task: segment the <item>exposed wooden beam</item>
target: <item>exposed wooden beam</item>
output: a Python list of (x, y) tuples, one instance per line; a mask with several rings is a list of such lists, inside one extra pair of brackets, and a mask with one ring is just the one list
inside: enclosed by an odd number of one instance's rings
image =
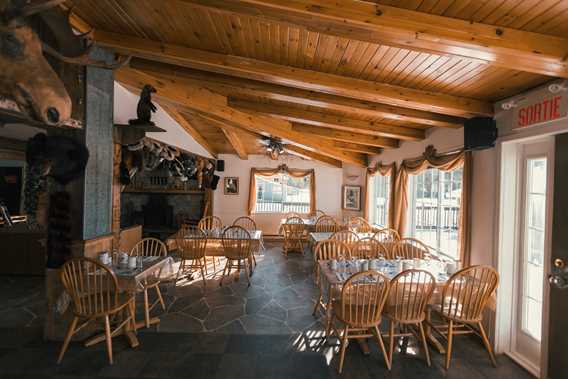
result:
[(160, 102), (160, 106), (187, 132), (192, 138), (206, 150), (215, 158), (217, 158), (217, 153), (211, 145), (191, 123), (188, 119), (181, 114), (176, 108), (176, 107), (166, 102)]
[(453, 128), (462, 128), (464, 119), (446, 115), (361, 100), (267, 83), (197, 70), (156, 62), (136, 58), (131, 60), (130, 66), (135, 69), (143, 71), (155, 76), (172, 77), (191, 81), (227, 96), (233, 96), (239, 98), (257, 97), (316, 107), (326, 110), (338, 111), (367, 117), (388, 119), (401, 121), (411, 124), (415, 124)]
[(568, 68), (566, 60), (568, 53), (568, 39), (554, 36), (490, 25), (377, 4), (370, 1), (302, 0), (237, 0), (228, 2), (220, 0), (183, 0), (185, 2), (230, 12), (258, 17), (270, 21), (282, 22), (306, 27), (310, 30), (339, 36), (345, 38), (389, 45), (445, 55), (456, 55), (476, 61), (486, 62), (501, 67), (552, 76), (568, 77)]
[(337, 148), (348, 151), (357, 152), (372, 155), (378, 155), (382, 153), (383, 149), (381, 148), (370, 146), (353, 143), (346, 142), (340, 141), (335, 141), (334, 144)]
[(356, 133), (328, 128), (297, 123), (293, 123), (292, 130), (301, 133), (307, 136), (311, 136), (317, 138), (321, 138), (347, 142), (351, 142), (359, 144), (377, 147), (385, 147), (394, 148), (398, 147), (398, 143), (394, 144), (391, 143), (392, 140), (386, 141), (381, 137), (372, 136)]
[(337, 149), (330, 143), (317, 138), (310, 138), (292, 130), (292, 126), (289, 122), (266, 116), (254, 115), (237, 110), (228, 106), (226, 97), (212, 92), (205, 88), (184, 84), (180, 84), (174, 80), (157, 79), (150, 75), (128, 68), (124, 68), (115, 72), (115, 78), (120, 82), (135, 88), (141, 88), (146, 84), (150, 84), (157, 89), (158, 98), (163, 97), (175, 103), (193, 110), (202, 114), (206, 114), (215, 119), (246, 130), (255, 133), (272, 135), (305, 146), (312, 148), (323, 154), (339, 160), (363, 166), (367, 164), (366, 159), (362, 156)]
[(278, 104), (258, 103), (236, 99), (229, 98), (229, 105), (235, 108), (249, 110), (280, 118), (293, 122), (299, 122), (312, 125), (330, 127), (359, 133), (398, 139), (416, 141), (425, 139), (425, 130), (415, 129), (400, 126), (390, 125), (369, 121), (312, 111), (290, 106), (284, 103)]
[(291, 144), (287, 144), (283, 146), (285, 150), (299, 156), (319, 161), (330, 165), (338, 168), (342, 168), (342, 162), (338, 160), (331, 158), (313, 151), (308, 150), (298, 146)]
[(248, 160), (248, 154), (244, 144), (241, 139), (239, 135), (239, 130), (225, 123), (215, 120), (204, 120), (210, 123), (214, 126), (219, 128), (223, 133), (239, 158), (243, 160)]
[(348, 97), (364, 100), (460, 116), (483, 115), (493, 115), (492, 104), (478, 100), (375, 82), (275, 64), (243, 57), (226, 55), (143, 39), (122, 34), (99, 31), (95, 31), (94, 39), (100, 45), (126, 55), (130, 55), (166, 63), (245, 78)]

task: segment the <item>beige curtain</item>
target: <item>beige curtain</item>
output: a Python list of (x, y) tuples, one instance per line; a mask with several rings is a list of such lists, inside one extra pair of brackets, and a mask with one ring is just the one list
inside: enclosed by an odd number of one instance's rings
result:
[(253, 215), (256, 207), (256, 176), (270, 177), (280, 173), (285, 173), (290, 176), (298, 178), (309, 176), (310, 180), (310, 213), (314, 215), (316, 208), (316, 194), (315, 173), (315, 169), (305, 170), (288, 168), (285, 164), (273, 169), (267, 169), (251, 168), (249, 194), (248, 211), (249, 215)]
[(460, 259), (464, 266), (469, 265), (470, 261), (470, 224), (471, 213), (470, 208), (472, 180), (472, 158), (471, 153), (462, 151), (450, 154), (438, 155), (433, 147), (429, 146), (421, 158), (403, 161), (396, 177), (395, 184), (395, 190), (396, 194), (392, 209), (393, 213), (393, 222), (392, 227), (398, 231), (401, 236), (405, 236), (406, 219), (408, 206), (407, 191), (408, 181), (409, 175), (416, 175), (429, 168), (436, 168), (443, 171), (451, 171), (458, 168), (463, 167), (462, 191), (460, 210), (460, 222), (458, 234), (460, 253)]
[(372, 191), (370, 189), (370, 183), (371, 177), (378, 175), (391, 177), (391, 187), (389, 193), (388, 225), (388, 227), (392, 227), (393, 223), (394, 212), (394, 208), (393, 208), (395, 192), (394, 187), (395, 182), (394, 178), (396, 173), (396, 163), (394, 163), (387, 165), (377, 162), (375, 166), (371, 168), (367, 168), (366, 175), (366, 180), (364, 202), (363, 210), (364, 212), (364, 217), (367, 221), (369, 217), (369, 211), (368, 207), (370, 203), (370, 196), (372, 195)]

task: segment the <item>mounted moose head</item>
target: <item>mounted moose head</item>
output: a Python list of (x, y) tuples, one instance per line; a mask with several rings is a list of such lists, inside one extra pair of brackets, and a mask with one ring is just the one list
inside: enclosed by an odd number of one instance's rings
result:
[[(119, 67), (126, 63), (129, 59), (123, 59), (111, 64), (90, 59), (89, 54), (93, 46), (88, 40), (88, 35), (75, 35), (68, 20), (58, 7), (65, 0), (0, 0), (0, 72), (0, 97), (15, 101), (21, 112), (31, 118), (49, 125), (60, 125), (71, 119), (72, 102), (64, 85), (43, 54), (48, 54), (67, 63), (96, 66), (111, 69)], [(42, 30), (46, 28), (57, 44), (58, 50), (42, 41), (32, 26), (41, 25)]]

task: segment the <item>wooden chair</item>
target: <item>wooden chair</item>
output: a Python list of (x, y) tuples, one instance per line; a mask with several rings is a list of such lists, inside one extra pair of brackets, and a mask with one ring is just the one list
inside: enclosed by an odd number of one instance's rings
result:
[(287, 220), (290, 218), (302, 218), (302, 215), (296, 212), (288, 212), (285, 217), (286, 221)]
[[(391, 280), (389, 300), (385, 309), (385, 315), (389, 320), (389, 358), (391, 365), (394, 351), (394, 337), (407, 337), (413, 335), (422, 343), (428, 367), (432, 366), (424, 327), (424, 322), (426, 318), (426, 310), (435, 287), (435, 279), (432, 274), (424, 270), (411, 269), (402, 272), (397, 275)], [(404, 326), (405, 330), (408, 325), (416, 325), (421, 335), (417, 336), (411, 328), (412, 333), (404, 333), (394, 334), (396, 325)]]
[[(355, 274), (348, 279), (343, 286), (340, 299), (332, 302), (331, 318), (326, 329), (326, 337), (330, 337), (332, 329), (336, 334), (341, 342), (340, 350), (339, 373), (341, 374), (343, 367), (345, 352), (349, 339), (355, 339), (375, 337), (382, 351), (387, 368), (391, 368), (390, 361), (379, 329), (383, 308), (388, 296), (390, 284), (388, 278), (377, 271), (370, 270)], [(338, 332), (334, 324), (335, 319), (343, 325), (343, 333)]]
[[(109, 363), (113, 365), (112, 338), (125, 329), (135, 330), (135, 322), (134, 297), (130, 297), (121, 299), (116, 276), (109, 268), (92, 259), (86, 258), (75, 258), (68, 261), (62, 266), (60, 276), (65, 289), (72, 299), (71, 303), (73, 318), (67, 331), (59, 354), (57, 364), (61, 363), (72, 337), (91, 322), (101, 318), (104, 322), (105, 338)], [(126, 316), (119, 320), (118, 316), (126, 311)], [(110, 323), (116, 321), (115, 327), (113, 331)], [(77, 327), (79, 321), (84, 322)]]
[(373, 227), (362, 217), (352, 217), (349, 222), (349, 224), (352, 230), (357, 233), (369, 233), (373, 231)]
[(499, 276), (494, 268), (482, 265), (465, 268), (455, 273), (447, 282), (442, 292), (442, 300), (440, 305), (433, 307), (447, 323), (444, 327), (433, 326), (435, 331), (447, 336), (447, 342), (445, 368), (449, 370), (454, 335), (474, 333), (480, 336), (494, 366), (497, 366), (493, 350), (483, 326), (483, 311), (498, 286)]
[(373, 236), (373, 238), (380, 242), (384, 246), (388, 253), (388, 259), (395, 259), (394, 252), (394, 247), (400, 239), (400, 237), (397, 231), (393, 229), (385, 228), (386, 229), (381, 229), (376, 232)]
[(224, 276), (229, 276), (232, 268), (237, 268), (239, 277), (242, 268), (244, 268), (249, 287), (251, 285), (250, 278), (252, 271), (250, 265), (250, 256), (252, 253), (252, 240), (248, 231), (242, 227), (238, 226), (231, 226), (224, 231), (222, 235), (222, 245), (224, 250), (224, 254), (227, 260), (220, 283), (222, 287)]
[(341, 241), (352, 247), (359, 241), (359, 238), (357, 234), (351, 231), (347, 230), (342, 230), (334, 233), (331, 237), (331, 239), (333, 239)]
[(372, 259), (385, 258), (389, 255), (386, 249), (380, 242), (370, 237), (369, 237), (358, 240), (355, 244), (352, 250), (351, 254), (352, 258), (365, 259)]
[(329, 232), (334, 233), (338, 231), (339, 230), (339, 226), (337, 222), (334, 218), (330, 216), (325, 215), (318, 218), (315, 224), (315, 231), (319, 233), (324, 232)]
[[(149, 328), (151, 324), (150, 319), (150, 313), (153, 308), (159, 304), (161, 305), (163, 311), (166, 311), (165, 303), (162, 296), (160, 288), (159, 289), (160, 280), (156, 278), (152, 279), (146, 279), (146, 280), (142, 289), (144, 298), (144, 307), (146, 328)], [(167, 247), (163, 242), (155, 238), (145, 238), (138, 242), (133, 248), (130, 253), (131, 256), (140, 256), (145, 257), (154, 256), (165, 257), (167, 254)], [(148, 291), (153, 288), (156, 292), (158, 298), (151, 306), (149, 303)]]
[[(251, 218), (247, 216), (241, 216), (234, 220), (232, 226), (241, 226), (250, 233), (257, 232), (258, 228), (255, 221)], [(258, 242), (258, 246), (253, 246), (252, 261), (256, 267), (256, 259), (254, 253), (256, 252), (260, 252), (261, 249), (264, 250), (264, 244), (262, 239)]]
[[(211, 232), (221, 232), (223, 228), (223, 224), (220, 218), (216, 216), (208, 216), (201, 219), (198, 224), (198, 228), (205, 232), (207, 234)], [(218, 257), (210, 257), (213, 263), (213, 269), (216, 273), (216, 264), (221, 262)], [(206, 261), (207, 259), (209, 257), (206, 257)], [(207, 266), (206, 269), (207, 271)]]
[(412, 238), (403, 238), (398, 241), (393, 247), (393, 255), (395, 258), (399, 257), (402, 259), (432, 259), (439, 260), (439, 258), (431, 253), (429, 247), (420, 241), (416, 239)]
[(183, 276), (191, 273), (196, 270), (200, 270), (204, 288), (206, 285), (206, 268), (207, 264), (206, 259), (207, 235), (201, 230), (196, 228), (188, 229), (178, 235), (177, 244), (181, 260), (179, 269), (176, 278), (176, 283)]
[(282, 225), (282, 230), (284, 235), (283, 252), (287, 256), (290, 251), (299, 251), (304, 255), (305, 227), (303, 221), (300, 217), (291, 217), (286, 220), (286, 223)]
[(351, 253), (349, 246), (341, 241), (329, 239), (319, 242), (316, 246), (314, 257), (314, 279), (319, 288), (320, 292), (314, 308), (313, 315), (315, 316), (320, 306), (325, 309), (327, 307), (323, 302), (323, 289), (321, 286), (319, 261), (324, 260), (337, 260), (350, 259)]

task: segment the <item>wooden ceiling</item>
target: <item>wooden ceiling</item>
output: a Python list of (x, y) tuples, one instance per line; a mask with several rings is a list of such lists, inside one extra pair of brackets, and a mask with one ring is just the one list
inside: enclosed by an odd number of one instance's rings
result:
[(288, 144), (290, 153), (340, 166), (343, 161), (365, 166), (368, 156), (399, 146), (400, 141), (423, 140), (429, 127), (459, 128), (467, 117), (493, 115), (492, 103), (558, 77), (568, 77), (568, 0), (403, 0), (397, 1), (303, 0), (75, 0), (72, 5), (74, 26), (83, 31), (92, 29), (95, 42), (120, 54), (135, 56), (129, 67), (116, 71), (116, 79), (130, 88), (137, 89), (147, 82), (158, 88), (158, 102), (200, 143), (213, 154), (234, 153), (242, 157), (263, 152), (262, 136), (278, 137)]

